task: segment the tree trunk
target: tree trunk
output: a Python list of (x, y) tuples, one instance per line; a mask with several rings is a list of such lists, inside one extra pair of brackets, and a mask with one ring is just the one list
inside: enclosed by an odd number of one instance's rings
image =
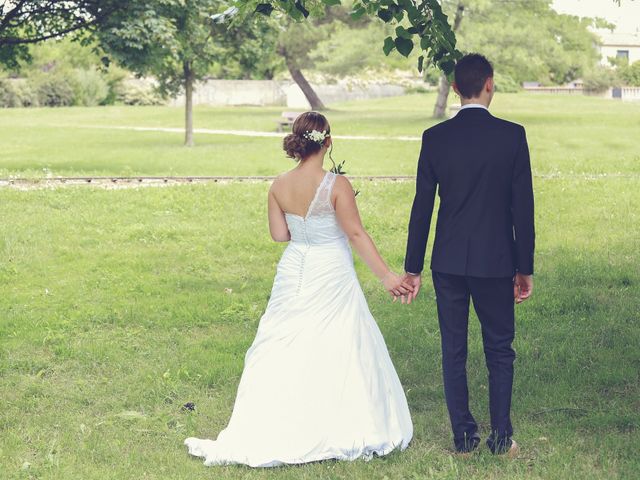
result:
[(287, 54), (286, 49), (282, 48), (281, 51), (285, 59), (286, 64), (292, 78), (302, 91), (310, 105), (311, 109), (316, 111), (327, 110), (323, 103), (304, 76), (302, 72), (298, 67), (294, 59), (290, 58)]
[(194, 75), (189, 62), (185, 61), (183, 67), (184, 72), (185, 104), (185, 146), (190, 147), (194, 146), (193, 135), (193, 97)]
[(446, 75), (442, 74), (439, 81), (438, 94), (433, 114), (434, 118), (444, 118), (446, 114), (446, 110), (448, 97), (450, 89), (450, 84), (448, 80)]
[[(434, 118), (444, 118), (446, 114), (447, 101), (450, 90), (450, 83), (446, 75), (442, 74), (440, 78), (438, 90), (438, 94), (433, 114)], [(463, 15), (465, 7), (464, 2), (460, 1), (458, 4), (454, 18), (453, 31), (456, 32), (459, 28)]]

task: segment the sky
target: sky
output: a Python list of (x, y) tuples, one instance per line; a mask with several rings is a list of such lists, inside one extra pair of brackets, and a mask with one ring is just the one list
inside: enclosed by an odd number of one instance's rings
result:
[(604, 18), (617, 26), (615, 33), (640, 33), (640, 0), (622, 0), (620, 6), (613, 0), (553, 0), (552, 5), (554, 9), (560, 13), (564, 13), (584, 17), (599, 17)]

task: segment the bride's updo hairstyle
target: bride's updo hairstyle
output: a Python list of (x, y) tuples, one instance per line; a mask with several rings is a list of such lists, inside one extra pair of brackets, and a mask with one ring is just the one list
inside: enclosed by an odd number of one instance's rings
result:
[[(314, 111), (304, 113), (297, 117), (292, 126), (292, 133), (284, 137), (283, 144), (283, 148), (288, 157), (292, 158), (298, 161), (304, 160), (320, 150), (326, 144), (326, 140), (330, 135), (330, 126), (328, 121), (324, 115)], [(314, 138), (313, 131), (322, 133), (325, 132), (325, 139)]]

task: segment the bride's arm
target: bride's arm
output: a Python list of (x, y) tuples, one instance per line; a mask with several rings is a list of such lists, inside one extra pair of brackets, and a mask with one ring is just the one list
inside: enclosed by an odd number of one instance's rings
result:
[(277, 202), (273, 192), (273, 184), (268, 193), (268, 214), (270, 234), (273, 240), (277, 242), (286, 242), (290, 240), (290, 235), (284, 213)]
[(402, 278), (390, 270), (380, 255), (374, 243), (362, 224), (357, 206), (353, 189), (349, 181), (344, 176), (337, 176), (333, 191), (335, 202), (336, 217), (341, 227), (348, 237), (351, 244), (358, 254), (365, 262), (371, 270), (383, 283), (386, 289), (395, 296), (405, 295), (412, 290), (408, 284), (403, 282)]

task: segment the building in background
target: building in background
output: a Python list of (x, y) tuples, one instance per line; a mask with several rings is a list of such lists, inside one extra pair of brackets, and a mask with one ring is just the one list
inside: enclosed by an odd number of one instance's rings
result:
[(602, 43), (599, 47), (602, 65), (610, 65), (609, 58), (627, 59), (630, 64), (640, 60), (640, 33), (625, 33), (611, 32), (607, 30), (598, 30), (596, 33), (600, 36)]

